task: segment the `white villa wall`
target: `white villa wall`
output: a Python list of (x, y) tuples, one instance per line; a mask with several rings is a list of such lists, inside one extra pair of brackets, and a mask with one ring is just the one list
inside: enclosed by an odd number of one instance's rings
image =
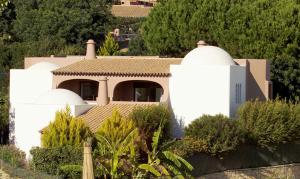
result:
[[(239, 106), (245, 102), (246, 100), (246, 67), (242, 66), (230, 66), (230, 117), (235, 117), (236, 112)], [(240, 102), (237, 103), (237, 99), (236, 98), (238, 94), (236, 94), (236, 84), (241, 84), (241, 91), (240, 98), (241, 98)]]
[(169, 82), (170, 88), (170, 101), (172, 108), (174, 114), (177, 121), (181, 119), (185, 127), (188, 125), (195, 119), (205, 114), (214, 115), (221, 113), (229, 117), (230, 113), (230, 66), (199, 66), (195, 69), (194, 66), (185, 66), (183, 69), (182, 66), (175, 65), (171, 65), (170, 71), (172, 75)]
[(51, 89), (52, 89), (52, 73), (49, 71), (31, 70), (17, 69), (13, 69), (11, 70), (10, 71), (10, 100), (11, 104), (22, 103), (31, 103), (35, 101), (38, 96), (42, 94)]

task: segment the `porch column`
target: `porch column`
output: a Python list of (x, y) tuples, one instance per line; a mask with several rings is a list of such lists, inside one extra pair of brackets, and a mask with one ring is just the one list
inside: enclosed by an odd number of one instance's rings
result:
[(107, 80), (108, 80), (107, 77), (101, 77), (99, 81), (98, 96), (96, 100), (98, 105), (102, 106), (107, 105), (109, 101), (108, 99), (108, 95)]

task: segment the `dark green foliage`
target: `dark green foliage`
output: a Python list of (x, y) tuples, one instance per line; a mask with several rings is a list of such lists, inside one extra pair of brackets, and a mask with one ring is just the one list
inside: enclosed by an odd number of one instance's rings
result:
[(207, 148), (208, 148), (207, 152), (212, 154), (216, 154), (233, 150), (235, 150), (239, 144), (241, 144), (244, 140), (243, 133), (238, 127), (235, 121), (226, 117), (222, 115), (211, 116), (207, 115), (203, 115), (203, 116), (193, 121), (189, 126), (185, 128), (185, 136), (200, 140), (207, 144)]
[(66, 147), (48, 148), (49, 149), (43, 148), (33, 148), (30, 152), (32, 156), (32, 168), (39, 171), (54, 175), (56, 175), (59, 173), (59, 169), (61, 166), (68, 165), (82, 165), (83, 159), (83, 149), (81, 148), (75, 148), (72, 146), (64, 146)]
[(10, 145), (11, 146), (5, 145), (4, 146), (0, 146), (0, 159), (8, 164), (13, 167), (25, 167), (26, 163), (26, 158), (25, 153), (14, 146)]
[(59, 175), (63, 177), (61, 178), (68, 179), (77, 179), (82, 178), (82, 166), (80, 165), (65, 165), (60, 167)]
[(107, 29), (106, 29), (110, 24), (112, 18), (108, 6), (103, 1), (91, 0), (83, 1), (77, 0), (73, 1), (67, 0), (56, 0), (36, 1), (34, 0), (25, 2), (20, 0), (15, 0), (14, 2), (16, 6), (17, 18), (14, 31), (17, 37), (22, 41), (35, 41), (50, 36), (54, 36), (65, 40), (67, 44), (78, 44), (82, 45), (90, 38), (98, 39)]
[(295, 99), (300, 96), (300, 63), (299, 56), (300, 52), (299, 48), (300, 28), (300, 6), (299, 1), (291, 0), (275, 0), (271, 1), (261, 0), (180, 0), (169, 0), (156, 6), (146, 20), (142, 27), (142, 35), (146, 45), (150, 52), (158, 55), (183, 57), (189, 51), (196, 47), (197, 40), (204, 40), (210, 44), (220, 46), (230, 53), (235, 58), (244, 58), (269, 59), (272, 63), (272, 80), (274, 84), (274, 93), (284, 97)]
[(9, 126), (9, 101), (7, 93), (8, 93), (8, 89), (4, 87), (8, 84), (7, 78), (8, 78), (6, 74), (2, 74), (2, 77), (0, 72), (0, 144), (8, 144)]
[(144, 41), (140, 34), (136, 34), (138, 35), (132, 39), (129, 43), (129, 49), (127, 53), (127, 55), (132, 56), (138, 56), (147, 55), (151, 55), (148, 51), (144, 43)]
[(171, 117), (169, 111), (166, 106), (162, 105), (157, 106), (155, 105), (151, 105), (153, 106), (143, 107), (139, 107), (133, 110), (129, 117), (131, 119), (135, 122), (136, 127), (139, 129), (139, 133), (142, 138), (146, 139), (147, 143), (151, 142), (151, 138), (152, 138), (154, 132), (159, 128), (161, 122), (162, 124), (162, 138), (164, 139), (168, 139), (170, 135), (170, 125)]
[(270, 147), (275, 146), (279, 144), (291, 142), (295, 142), (300, 140), (300, 105), (289, 102), (278, 100), (263, 102), (257, 101), (247, 102), (241, 106), (238, 112), (238, 122), (240, 126), (243, 130), (247, 132), (249, 139), (260, 146), (265, 147)]

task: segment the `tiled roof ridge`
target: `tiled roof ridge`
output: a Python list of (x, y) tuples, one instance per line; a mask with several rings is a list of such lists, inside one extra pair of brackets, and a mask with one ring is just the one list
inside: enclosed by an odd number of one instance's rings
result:
[(169, 67), (172, 64), (180, 64), (181, 59), (177, 58), (145, 58), (147, 59), (141, 58), (111, 58), (83, 60), (82, 60), (61, 68), (51, 71), (56, 75), (98, 75), (121, 76), (133, 76), (131, 75), (138, 76), (170, 76)]
[(146, 73), (124, 72), (110, 72), (112, 73), (106, 72), (74, 72), (63, 72), (57, 71), (59, 72), (53, 71), (52, 73), (56, 75), (79, 75), (96, 76), (100, 75), (115, 76), (146, 76), (150, 77), (159, 76), (164, 76), (166, 77), (172, 75), (169, 73)]

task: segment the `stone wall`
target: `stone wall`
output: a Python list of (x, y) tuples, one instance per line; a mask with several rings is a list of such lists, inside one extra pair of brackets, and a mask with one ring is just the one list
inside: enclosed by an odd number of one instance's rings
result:
[(199, 177), (199, 179), (296, 179), (300, 178), (300, 163), (296, 163), (298, 164), (281, 165), (268, 167), (252, 168), (248, 169), (230, 170), (227, 171), (210, 174)]

